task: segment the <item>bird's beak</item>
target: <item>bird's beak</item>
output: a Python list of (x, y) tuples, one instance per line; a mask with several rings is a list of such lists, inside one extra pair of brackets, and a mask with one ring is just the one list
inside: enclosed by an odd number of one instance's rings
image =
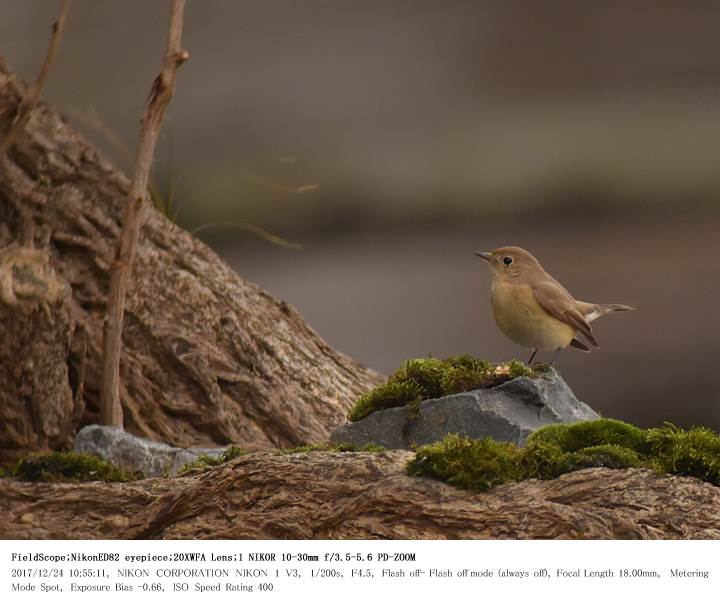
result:
[(476, 251), (474, 254), (479, 257), (487, 261), (490, 261), (492, 257), (491, 258), (491, 253), (487, 252), (480, 251)]

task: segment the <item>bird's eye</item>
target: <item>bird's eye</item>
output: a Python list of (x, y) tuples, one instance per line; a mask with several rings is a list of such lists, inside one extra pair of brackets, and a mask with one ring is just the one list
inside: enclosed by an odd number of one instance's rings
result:
[(502, 261), (503, 263), (508, 266), (512, 264), (513, 262), (513, 261), (512, 257), (506, 256), (502, 258)]

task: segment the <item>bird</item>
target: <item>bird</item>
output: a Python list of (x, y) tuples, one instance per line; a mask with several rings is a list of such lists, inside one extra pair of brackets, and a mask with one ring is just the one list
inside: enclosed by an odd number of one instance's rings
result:
[(517, 246), (504, 246), (488, 252), (481, 251), (474, 253), (488, 263), (492, 275), (491, 304), (496, 323), (505, 336), (517, 344), (532, 349), (531, 357), (527, 363), (531, 364), (538, 350), (555, 350), (551, 363), (553, 366), (561, 349), (571, 346), (588, 353), (599, 344), (593, 333), (591, 323), (601, 316), (618, 311), (630, 311), (636, 308), (622, 304), (608, 304), (592, 303), (576, 300), (565, 287), (549, 274), (531, 253)]

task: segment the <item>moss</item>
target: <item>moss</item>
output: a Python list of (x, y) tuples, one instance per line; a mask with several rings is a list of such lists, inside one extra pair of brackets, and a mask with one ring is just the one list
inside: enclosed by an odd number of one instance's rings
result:
[(444, 395), (443, 381), (446, 368), (446, 363), (442, 360), (431, 358), (426, 359), (412, 359), (405, 362), (390, 378), (387, 384), (412, 385), (417, 388), (424, 398), (435, 398)]
[(32, 454), (18, 461), (12, 471), (12, 476), (23, 481), (66, 482), (107, 481), (114, 482), (123, 482), (142, 479), (141, 473), (119, 468), (95, 456), (72, 452), (54, 452), (52, 453)]
[(642, 466), (643, 459), (639, 453), (629, 448), (613, 444), (604, 444), (590, 447), (584, 448), (576, 452), (576, 468), (591, 467), (603, 467), (616, 469), (631, 468)]
[(693, 476), (716, 485), (720, 485), (720, 435), (707, 428), (699, 427), (687, 431), (673, 426), (667, 426), (663, 428), (652, 429), (648, 430), (648, 442), (653, 453), (652, 466), (660, 472)]
[(615, 445), (631, 449), (635, 451), (647, 453), (647, 431), (621, 421), (612, 419), (600, 419), (569, 424), (555, 424), (544, 427), (534, 432), (528, 440), (528, 444), (545, 442), (558, 445), (562, 450), (569, 452), (576, 452), (585, 448), (602, 445)]
[(408, 405), (418, 404), (423, 398), (423, 394), (419, 385), (412, 383), (402, 383), (394, 382), (392, 380), (374, 389), (370, 392), (362, 396), (351, 410), (348, 416), (351, 421), (356, 421), (361, 419), (375, 411)]
[(493, 364), (467, 354), (443, 359), (428, 358), (408, 360), (395, 372), (389, 378), (387, 382), (362, 396), (349, 413), (349, 420), (357, 421), (376, 411), (405, 406), (416, 408), (424, 400), (481, 388), (489, 388), (520, 376), (539, 377), (550, 370), (549, 366), (541, 365), (530, 367), (516, 360), (501, 364)]
[(519, 470), (518, 474), (519, 480), (530, 478), (545, 479), (553, 478), (576, 469), (576, 459), (573, 454), (565, 451), (556, 444), (547, 442), (540, 442), (527, 445), (519, 451), (516, 461)]
[(247, 451), (237, 446), (232, 445), (217, 456), (212, 456), (204, 454), (180, 468), (178, 475), (186, 475), (201, 472), (213, 467), (218, 466), (236, 458), (247, 454)]
[(509, 378), (512, 379), (524, 376), (529, 376), (531, 377), (537, 375), (537, 370), (528, 366), (522, 362), (516, 359), (514, 359), (509, 362), (508, 366), (508, 370)]
[(279, 449), (278, 453), (285, 455), (308, 453), (319, 451), (326, 452), (365, 452), (378, 453), (386, 451), (385, 447), (373, 444), (369, 444), (359, 447), (349, 443), (334, 444), (330, 443), (316, 444), (308, 444), (292, 448)]
[(659, 472), (691, 476), (720, 486), (720, 435), (707, 428), (695, 428), (687, 431), (671, 426), (645, 430), (617, 420), (601, 419), (592, 421), (547, 426), (533, 433), (524, 448), (488, 439), (475, 440), (450, 434), (441, 442), (419, 448), (408, 468), (409, 474), (433, 477), (462, 488), (482, 491), (509, 481), (532, 479), (551, 479), (571, 471), (591, 467), (604, 467), (616, 469), (641, 467), (654, 469)]
[(477, 359), (467, 355), (449, 358), (445, 362), (446, 364), (443, 379), (443, 390), (444, 394), (453, 394), (481, 388), (486, 388), (491, 385), (491, 378), (494, 374), (494, 367), (489, 362)]
[(480, 440), (475, 440), (454, 434), (450, 434), (441, 442), (419, 448), (413, 461), (409, 465), (408, 470), (411, 475), (424, 475), (442, 479), (451, 485), (477, 491), (484, 491), (507, 481), (520, 479), (515, 461), (518, 449), (514, 444), (498, 442), (488, 438)]

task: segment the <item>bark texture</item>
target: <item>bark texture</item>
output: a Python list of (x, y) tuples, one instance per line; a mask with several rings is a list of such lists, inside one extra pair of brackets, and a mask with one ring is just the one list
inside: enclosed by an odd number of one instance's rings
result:
[[(209, 248), (151, 208), (140, 239), (127, 298), (123, 335), (121, 399), (127, 431), (182, 447), (237, 443), (249, 449), (266, 449), (328, 439), (330, 430), (344, 421), (347, 409), (360, 394), (377, 383), (380, 377), (325, 344), (289, 304), (279, 301), (236, 275)], [(36, 248), (47, 247), (53, 268), (72, 286), (71, 316), (87, 336), (87, 361), (84, 373), (86, 409), (80, 425), (97, 421), (101, 363), (102, 323), (105, 311), (110, 267), (129, 181), (111, 166), (51, 108), (38, 103), (24, 131), (10, 150), (0, 183), (0, 247), (17, 240), (24, 212), (32, 217)], [(0, 132), (8, 131), (22, 96), (20, 86), (0, 60)], [(71, 342), (69, 361), (71, 382), (75, 390), (86, 340), (77, 338)]]
[(50, 264), (48, 255), (39, 251), (14, 245), (0, 250), (0, 460), (12, 459), (27, 451), (60, 448), (71, 443), (74, 426), (83, 410), (76, 409), (69, 383), (67, 359), (69, 345), (73, 330), (71, 315), (71, 295), (69, 285), (57, 276)]
[(32, 538), (295, 539), (376, 538), (393, 539), (461, 539), (484, 538), (532, 539), (565, 538), (600, 539), (720, 539), (720, 489), (696, 479), (656, 474), (648, 470), (586, 469), (546, 481), (535, 480), (501, 486), (482, 495), (460, 490), (437, 481), (405, 475), (405, 466), (412, 453), (395, 451), (381, 454), (360, 453), (354, 454), (318, 453), (288, 456), (266, 453), (248, 455), (202, 474), (186, 478), (148, 480), (125, 484), (34, 484), (3, 480), (0, 503), (5, 513), (0, 520), (0, 537), (16, 539)]

